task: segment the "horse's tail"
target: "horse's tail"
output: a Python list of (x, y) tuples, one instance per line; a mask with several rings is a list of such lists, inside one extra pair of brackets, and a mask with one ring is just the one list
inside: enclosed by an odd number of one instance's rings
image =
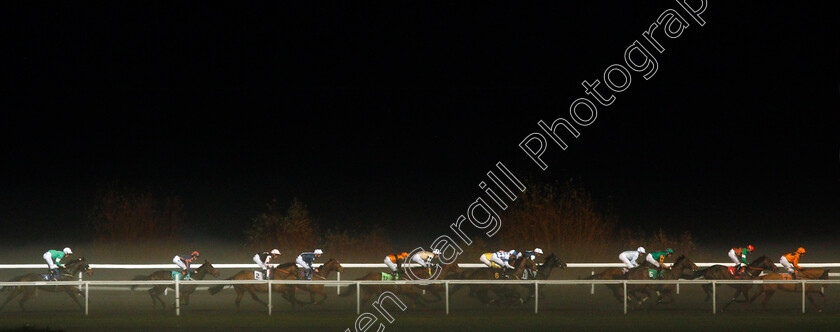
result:
[(692, 275), (689, 279), (692, 280), (702, 277), (706, 274), (704, 273), (709, 269), (708, 267), (706, 268), (700, 269), (696, 271), (694, 271)]
[(338, 295), (341, 297), (346, 297), (355, 293), (356, 289), (356, 287), (352, 285), (349, 287), (347, 287), (347, 289)]
[[(218, 293), (226, 286), (225, 284), (221, 284), (221, 285), (214, 286), (209, 288), (208, 290), (212, 296)], [(232, 280), (236, 277), (234, 276), (230, 277), (225, 280)]]
[(829, 273), (830, 269), (825, 269), (823, 273), (819, 278), (820, 279), (828, 279), (829, 277)]
[[(137, 275), (131, 280), (151, 280), (151, 275)], [(139, 285), (131, 285), (130, 288), (133, 291)]]
[[(13, 278), (9, 280), (9, 282), (13, 282), (20, 281), (25, 277), (25, 275), (21, 275)], [(0, 287), (0, 292), (7, 290), (9, 288), (13, 288), (13, 286), (3, 286), (5, 287)]]

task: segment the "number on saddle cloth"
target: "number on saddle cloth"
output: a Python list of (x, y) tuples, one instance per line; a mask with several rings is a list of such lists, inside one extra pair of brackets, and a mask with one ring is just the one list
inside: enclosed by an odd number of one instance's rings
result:
[(740, 269), (732, 266), (728, 267), (728, 269), (730, 274), (738, 278), (740, 278), (740, 275), (736, 275), (736, 272), (743, 273), (744, 269), (744, 267), (741, 267)]
[(254, 271), (254, 279), (257, 280), (263, 280), (263, 275), (262, 271)]
[(662, 278), (664, 275), (664, 271), (659, 271), (655, 269), (649, 268), (648, 269), (648, 277), (655, 280), (658, 279), (662, 279)]
[[(174, 279), (179, 278), (183, 280), (190, 280), (190, 275), (188, 272), (185, 277), (180, 271), (173, 271), (172, 270), (171, 275), (172, 280), (176, 280)], [(184, 277), (181, 277), (182, 276)]]

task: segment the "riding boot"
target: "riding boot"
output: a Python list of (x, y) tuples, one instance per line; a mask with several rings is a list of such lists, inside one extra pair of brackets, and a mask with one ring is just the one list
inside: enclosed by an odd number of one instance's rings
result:
[(58, 269), (53, 269), (52, 272), (52, 277), (54, 281), (56, 281), (60, 280), (60, 274)]

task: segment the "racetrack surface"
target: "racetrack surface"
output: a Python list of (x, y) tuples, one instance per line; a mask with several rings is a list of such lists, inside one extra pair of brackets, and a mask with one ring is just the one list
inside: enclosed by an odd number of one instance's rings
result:
[[(409, 307), (404, 313), (389, 305), (395, 321), (390, 325), (368, 303), (361, 306), (362, 312), (372, 312), (389, 329), (424, 331), (440, 329), (458, 329), (463, 331), (536, 330), (671, 330), (678, 326), (677, 330), (742, 329), (779, 330), (785, 328), (796, 328), (800, 330), (836, 330), (840, 323), (840, 288), (826, 287), (827, 302), (822, 313), (817, 313), (809, 302), (807, 314), (801, 314), (801, 293), (777, 293), (765, 311), (755, 302), (746, 311), (737, 303), (721, 314), (722, 306), (735, 290), (728, 286), (718, 286), (718, 314), (712, 314), (711, 302), (704, 302), (705, 295), (699, 285), (682, 285), (674, 303), (649, 309), (649, 303), (624, 315), (621, 303), (614, 299), (606, 286), (596, 286), (595, 295), (590, 294), (590, 286), (566, 285), (545, 285), (540, 287), (540, 293), (546, 295), (539, 303), (539, 314), (534, 314), (534, 301), (511, 307), (486, 307), (468, 296), (466, 290), (461, 290), (451, 296), (450, 315), (445, 314), (444, 303), (430, 303), (424, 308)], [(126, 331), (182, 331), (187, 328), (192, 331), (263, 331), (290, 328), (296, 331), (352, 330), (356, 315), (356, 296), (338, 297), (334, 287), (327, 287), (328, 298), (324, 304), (317, 306), (309, 305), (295, 308), (275, 294), (273, 314), (269, 316), (266, 308), (247, 297), (243, 297), (241, 310), (237, 312), (234, 305), (235, 292), (228, 288), (213, 297), (204, 289), (192, 295), (190, 305), (181, 309), (181, 317), (176, 317), (173, 309), (174, 291), (163, 297), (169, 307), (164, 311), (153, 306), (144, 286), (134, 291), (120, 290), (116, 291), (90, 290), (90, 315), (86, 316), (66, 295), (41, 291), (27, 304), (27, 313), (22, 313), (14, 300), (0, 312), (0, 329), (28, 326), (76, 331), (113, 330)], [(553, 275), (554, 279), (574, 279), (589, 272), (568, 270)], [(342, 279), (353, 279), (358, 270), (342, 274)], [(299, 300), (308, 300), (308, 295), (298, 292)], [(223, 271), (220, 280), (234, 272)], [(115, 279), (100, 275), (97, 280)], [(8, 292), (2, 292), (0, 300), (4, 300)], [(266, 301), (266, 293), (260, 293), (260, 298)]]

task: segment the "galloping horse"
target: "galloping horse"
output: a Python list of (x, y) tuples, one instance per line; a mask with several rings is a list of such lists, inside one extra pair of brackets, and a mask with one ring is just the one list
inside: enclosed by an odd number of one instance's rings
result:
[[(658, 295), (657, 302), (653, 305), (660, 304), (667, 304), (673, 302), (673, 296), (675, 288), (674, 284), (659, 285), (653, 284), (628, 284), (628, 293), (633, 294), (639, 299), (638, 304), (642, 304), (650, 295), (649, 290), (655, 290)], [(666, 269), (662, 271), (662, 278), (659, 280), (678, 280), (685, 270), (696, 271), (697, 267), (690, 259), (683, 255), (680, 255), (670, 269)], [(640, 267), (630, 270), (627, 275), (627, 280), (651, 280), (649, 273), (649, 269), (645, 267)], [(669, 301), (663, 301), (663, 295), (667, 296)], [(644, 293), (647, 297), (642, 297), (637, 293)]]
[[(714, 265), (710, 267), (696, 271), (694, 277), (701, 277), (707, 280), (748, 280), (757, 279), (763, 270), (775, 271), (776, 267), (772, 260), (766, 256), (762, 256), (749, 264), (739, 278), (730, 273), (728, 267), (721, 265)], [(723, 307), (723, 311), (734, 302), (738, 302), (737, 299), (743, 293), (745, 308), (748, 304), (749, 298), (748, 293), (752, 285), (748, 284), (728, 284), (737, 290), (729, 301)], [(707, 296), (705, 300), (710, 301), (713, 287), (709, 284), (703, 284), (702, 287)]]
[[(512, 304), (518, 299), (520, 304), (525, 301), (515, 289), (509, 285), (469, 285), (470, 289), (469, 295), (486, 305), (496, 303), (495, 299), (491, 299), (487, 293), (491, 290), (502, 298), (501, 303)], [(473, 280), (495, 280), (501, 278), (500, 269), (490, 268), (481, 268), (466, 276), (464, 279)], [(521, 259), (513, 271), (507, 273), (508, 278), (518, 280), (520, 280), (526, 270), (537, 270), (537, 265), (530, 259)], [(461, 288), (456, 287), (453, 293)]]
[[(233, 287), (237, 294), (235, 302), (238, 311), (244, 293), (248, 292), (253, 300), (265, 306), (268, 304), (257, 297), (256, 292), (268, 293), (268, 284), (235, 284)], [(298, 279), (299, 273), (295, 262), (279, 264), (271, 270), (271, 280), (294, 280)], [(291, 303), (293, 307), (301, 302), (295, 299), (294, 295), (295, 287), (289, 285), (277, 284), (272, 284), (272, 292), (280, 293), (285, 299)], [(250, 270), (243, 270), (225, 280), (255, 280), (254, 271)], [(221, 291), (226, 285), (213, 286), (209, 290), (210, 294), (214, 295)]]
[[(36, 289), (51, 292), (65, 292), (80, 308), (84, 309), (84, 307), (79, 301), (76, 296), (77, 295), (84, 297), (84, 293), (75, 286), (69, 285), (46, 285), (44, 286), (8, 286), (0, 288), (0, 290), (12, 289), (11, 293), (0, 307), (0, 311), (9, 302), (19, 295), (23, 295), (18, 303), (22, 311), (25, 311), (24, 303), (34, 295)], [(74, 281), (76, 275), (80, 272), (91, 275), (92, 271), (85, 259), (82, 257), (70, 261), (64, 264), (66, 268), (60, 269), (60, 274), (59, 281)], [(9, 281), (44, 281), (49, 284), (40, 274), (30, 273), (12, 279)]]
[[(540, 280), (547, 280), (550, 276), (553, 269), (557, 267), (565, 269), (568, 265), (553, 253), (552, 253), (546, 257), (543, 263), (538, 265), (536, 275), (533, 279)], [(525, 301), (527, 301), (534, 298), (535, 289), (529, 285), (522, 285), (520, 286), (525, 287), (529, 290), (529, 294)], [(542, 293), (540, 298), (544, 298), (546, 294)]]
[[(765, 283), (758, 286), (758, 291), (749, 300), (748, 304), (753, 302), (760, 295), (765, 294), (765, 298), (762, 302), (762, 309), (766, 309), (766, 305), (769, 300), (777, 290), (792, 292), (802, 292), (802, 285), (798, 283), (777, 284)], [(820, 280), (824, 280), (828, 279), (829, 269), (804, 269), (797, 273), (797, 279)], [(822, 309), (812, 296), (815, 293), (820, 294), (825, 304), (827, 301), (824, 291), (825, 284), (807, 284), (805, 291), (810, 302), (816, 307), (818, 312), (822, 312)], [(759, 278), (763, 280), (785, 280), (784, 275), (777, 273), (771, 273)]]
[[(413, 301), (413, 307), (424, 306), (425, 299), (423, 299), (422, 295), (415, 290), (413, 285), (407, 284), (381, 285), (364, 285), (360, 286), (361, 290), (365, 293), (364, 297), (360, 299), (361, 304), (365, 304), (374, 294), (380, 294), (385, 291), (392, 291), (398, 294), (404, 295)], [(383, 281), (383, 275), (388, 275), (382, 272), (372, 272), (354, 280), (358, 280)], [(350, 286), (346, 291), (343, 292), (338, 296), (345, 297), (355, 293), (357, 287)], [(426, 268), (421, 269), (413, 270), (411, 271), (422, 275), (428, 273)], [(409, 275), (409, 273), (405, 273), (405, 275)]]
[[(458, 264), (454, 262), (450, 264), (441, 264), (441, 272), (434, 278), (430, 279), (412, 278), (412, 276), (422, 275), (426, 273), (427, 269), (425, 268), (415, 268), (411, 269), (411, 273), (405, 273), (406, 279), (413, 280), (440, 280), (445, 279), (450, 276), (462, 273), (462, 271)], [(435, 297), (435, 300), (427, 302), (438, 302), (444, 299), (440, 294), (445, 288), (445, 286), (441, 284), (429, 284), (427, 285), (414, 285), (417, 287), (428, 292)]]
[[(314, 284), (310, 285), (298, 285), (298, 289), (308, 292), (310, 296), (310, 302), (305, 304), (319, 304), (326, 300), (327, 296), (324, 290), (324, 284)], [(343, 268), (337, 259), (331, 258), (319, 268), (318, 271), (313, 273), (313, 279), (326, 280), (332, 271), (343, 272)], [(315, 299), (315, 294), (321, 295), (322, 299), (316, 302)]]
[[(209, 261), (205, 259), (202, 265), (195, 270), (195, 274), (191, 275), (191, 278), (195, 280), (203, 280), (208, 273), (218, 278), (219, 273), (212, 265)], [(153, 303), (154, 308), (158, 302), (160, 302), (162, 309), (165, 310), (165, 304), (159, 296), (168, 288), (174, 289), (175, 285), (155, 285), (148, 291)], [(173, 280), (172, 276), (173, 272), (170, 270), (158, 270), (149, 275), (139, 275), (134, 277), (133, 280)], [(180, 287), (181, 305), (189, 305), (189, 298), (190, 294), (194, 293), (196, 289), (196, 285), (179, 285)], [(132, 285), (130, 288), (133, 290), (139, 285)]]

